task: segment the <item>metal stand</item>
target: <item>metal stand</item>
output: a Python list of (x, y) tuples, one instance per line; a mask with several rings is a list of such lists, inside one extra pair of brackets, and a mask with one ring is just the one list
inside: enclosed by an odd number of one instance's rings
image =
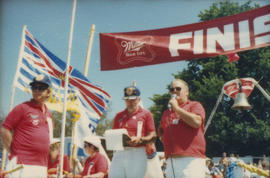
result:
[[(208, 128), (211, 123), (212, 120), (217, 108), (221, 101), (224, 93), (224, 89), (223, 91), (224, 85), (222, 88), (222, 92), (221, 92), (215, 105), (209, 117), (205, 126), (204, 134), (205, 134)], [(266, 98), (269, 102), (270, 101), (270, 97), (265, 90), (261, 87), (257, 81), (253, 79), (252, 81), (255, 86), (259, 89)]]

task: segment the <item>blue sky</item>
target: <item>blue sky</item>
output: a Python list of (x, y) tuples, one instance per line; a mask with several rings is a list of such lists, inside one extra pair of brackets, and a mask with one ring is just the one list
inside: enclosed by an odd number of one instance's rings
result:
[[(141, 90), (143, 103), (145, 108), (149, 108), (153, 103), (149, 98), (156, 94), (162, 94), (167, 92), (166, 87), (173, 79), (173, 74), (183, 70), (187, 64), (185, 61), (119, 70), (111, 71), (100, 71), (99, 33), (114, 32), (123, 32), (156, 29), (195, 23), (199, 21), (198, 16), (199, 12), (209, 8), (212, 3), (220, 1), (208, 0), (77, 0), (77, 4), (73, 36), (71, 56), (71, 65), (83, 73), (89, 33), (92, 23), (97, 27), (94, 36), (91, 59), (87, 78), (93, 83), (103, 87), (112, 97), (111, 102), (111, 108), (108, 115), (111, 120), (117, 111), (124, 109), (125, 105), (122, 99), (124, 87), (131, 85), (132, 81), (135, 80), (138, 88)], [(27, 25), (28, 30), (48, 49), (65, 62), (67, 59), (68, 43), (69, 37), (71, 16), (73, 0), (1, 0), (0, 3), (0, 106), (0, 113), (6, 115), (9, 110), (12, 83), (15, 73), (21, 40), (22, 29), (23, 25)], [(30, 98), (28, 94), (16, 89), (15, 95), (14, 106)], [(258, 0), (257, 2), (262, 6), (270, 3), (269, 0)], [(242, 3), (247, 1), (237, 1)]]

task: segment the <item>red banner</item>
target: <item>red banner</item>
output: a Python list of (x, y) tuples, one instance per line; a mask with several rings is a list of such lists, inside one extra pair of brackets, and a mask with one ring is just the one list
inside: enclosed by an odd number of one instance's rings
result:
[(233, 53), (268, 46), (270, 45), (270, 5), (266, 6), (234, 15), (220, 18), (214, 20), (175, 27), (152, 30), (131, 32), (115, 33), (100, 33), (101, 70), (113, 70), (141, 66), (172, 62), (182, 60), (189, 60), (215, 56)]

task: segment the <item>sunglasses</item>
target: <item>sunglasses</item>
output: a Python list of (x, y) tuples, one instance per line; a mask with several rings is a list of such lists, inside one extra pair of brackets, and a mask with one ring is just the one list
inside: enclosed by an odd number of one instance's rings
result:
[(181, 87), (170, 87), (169, 91), (172, 92), (174, 92), (176, 90), (177, 91), (181, 91)]
[(46, 86), (40, 85), (35, 85), (30, 88), (33, 90), (43, 91), (49, 88), (47, 87), (49, 86), (44, 85)]

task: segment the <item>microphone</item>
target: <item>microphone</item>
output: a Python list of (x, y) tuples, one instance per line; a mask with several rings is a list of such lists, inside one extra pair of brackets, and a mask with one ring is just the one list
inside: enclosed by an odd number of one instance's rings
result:
[[(173, 98), (176, 98), (177, 95), (176, 94), (172, 94), (171, 96), (171, 100)], [(170, 111), (172, 107), (170, 103), (168, 103), (168, 108)]]

